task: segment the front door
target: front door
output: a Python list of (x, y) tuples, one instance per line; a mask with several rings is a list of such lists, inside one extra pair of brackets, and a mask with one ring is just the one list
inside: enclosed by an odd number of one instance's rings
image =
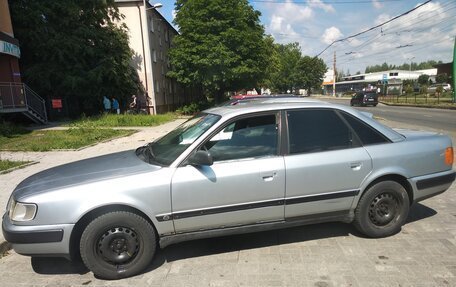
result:
[(178, 233), (245, 225), (284, 220), (284, 212), (285, 174), (283, 157), (278, 154), (278, 117), (276, 113), (272, 113), (245, 117), (231, 121), (222, 127), (218, 133), (206, 141), (199, 149), (206, 149), (213, 156), (214, 164), (210, 166), (194, 166), (188, 165), (177, 168), (172, 180), (172, 216), (177, 234)]

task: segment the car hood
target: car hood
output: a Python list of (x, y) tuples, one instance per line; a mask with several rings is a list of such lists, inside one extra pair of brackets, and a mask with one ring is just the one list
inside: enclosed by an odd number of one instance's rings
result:
[(134, 150), (125, 151), (96, 157), (65, 164), (42, 171), (31, 176), (22, 181), (16, 188), (13, 194), (16, 200), (47, 191), (92, 182), (124, 176), (154, 171), (160, 169), (161, 167), (146, 163), (137, 157)]

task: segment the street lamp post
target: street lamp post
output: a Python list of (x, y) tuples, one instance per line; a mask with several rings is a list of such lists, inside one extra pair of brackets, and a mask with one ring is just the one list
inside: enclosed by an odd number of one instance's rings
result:
[(410, 61), (409, 71), (411, 74), (411, 70), (412, 60), (416, 57), (413, 57), (406, 59)]

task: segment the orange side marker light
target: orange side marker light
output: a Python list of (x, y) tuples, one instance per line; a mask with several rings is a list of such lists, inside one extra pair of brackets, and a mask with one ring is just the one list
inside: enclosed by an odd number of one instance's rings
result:
[(448, 165), (453, 165), (454, 159), (454, 154), (453, 147), (449, 147), (445, 149), (445, 164)]

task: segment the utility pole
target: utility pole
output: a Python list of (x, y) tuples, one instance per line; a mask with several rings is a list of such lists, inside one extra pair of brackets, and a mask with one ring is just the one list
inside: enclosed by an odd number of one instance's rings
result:
[(336, 51), (334, 51), (334, 55), (333, 68), (333, 91), (332, 96), (335, 97), (335, 91), (336, 75)]
[(453, 69), (452, 74), (453, 86), (453, 103), (456, 103), (456, 38), (455, 36), (455, 41), (453, 55)]

